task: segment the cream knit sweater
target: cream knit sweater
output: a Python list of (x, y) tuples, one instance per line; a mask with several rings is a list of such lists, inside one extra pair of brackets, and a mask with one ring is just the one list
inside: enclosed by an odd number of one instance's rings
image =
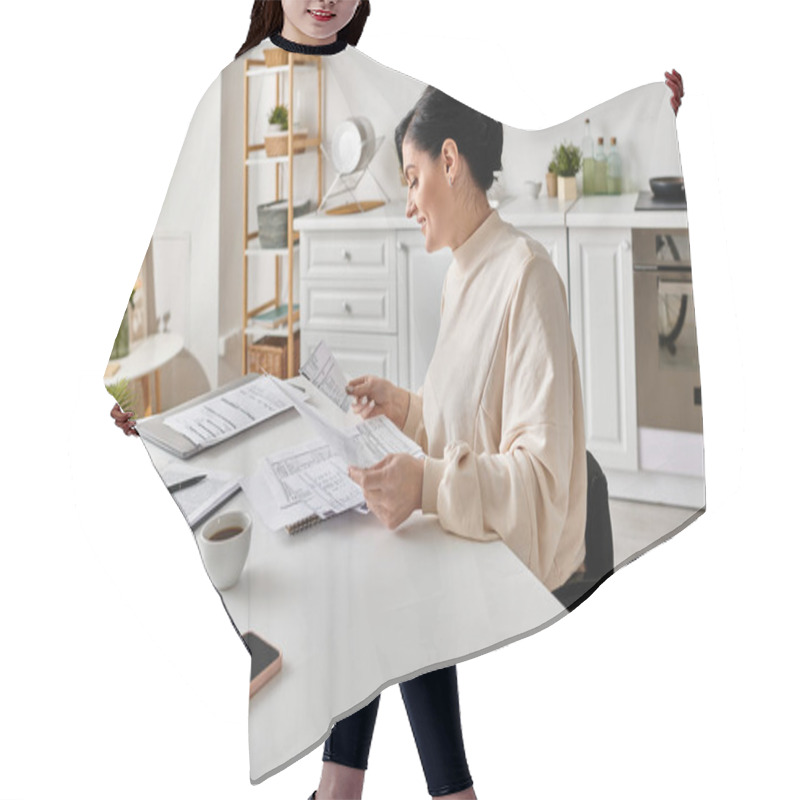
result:
[(544, 247), (500, 218), (495, 210), (454, 253), (443, 286), (440, 332), (422, 390), (412, 395), (404, 432), (420, 444), (425, 452), (422, 511), (438, 514), (441, 525), (448, 532), (479, 541), (502, 540), (550, 590), (557, 588), (583, 563), (587, 483), (583, 410), (579, 371), (570, 327), (564, 286)]

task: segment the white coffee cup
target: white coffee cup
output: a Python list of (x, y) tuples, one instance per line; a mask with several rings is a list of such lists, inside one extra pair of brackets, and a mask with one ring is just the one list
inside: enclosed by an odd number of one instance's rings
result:
[(230, 511), (212, 518), (202, 529), (198, 538), (198, 542), (206, 570), (214, 586), (220, 591), (228, 589), (235, 585), (241, 574), (246, 561), (250, 545), (252, 521), (249, 515), (241, 511)]

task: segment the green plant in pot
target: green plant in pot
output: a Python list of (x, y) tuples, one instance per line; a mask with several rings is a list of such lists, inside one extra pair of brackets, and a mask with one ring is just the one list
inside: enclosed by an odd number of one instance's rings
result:
[(548, 171), (546, 175), (546, 182), (548, 197), (557, 197), (557, 181), (556, 162), (554, 158), (548, 165)]
[(569, 200), (577, 198), (577, 182), (576, 175), (580, 170), (582, 162), (582, 152), (576, 145), (563, 143), (554, 149), (553, 156), (557, 178), (557, 191), (559, 200)]
[(270, 128), (270, 132), (279, 132), (288, 130), (288, 110), (285, 105), (279, 104), (273, 108), (268, 119), (268, 121)]
[[(288, 142), (289, 114), (287, 106), (279, 104), (272, 109), (268, 118), (268, 124), (265, 139), (265, 151), (267, 156), (285, 156), (288, 152)], [(296, 119), (293, 126), (293, 142), (294, 152), (303, 152), (305, 148), (305, 141), (307, 137), (307, 130), (298, 125)]]

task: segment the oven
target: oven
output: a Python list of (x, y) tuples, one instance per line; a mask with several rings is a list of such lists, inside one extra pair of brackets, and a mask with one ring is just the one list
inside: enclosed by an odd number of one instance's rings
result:
[(639, 436), (640, 469), (689, 475), (703, 475), (701, 387), (688, 229), (633, 229), (634, 297), (637, 401)]

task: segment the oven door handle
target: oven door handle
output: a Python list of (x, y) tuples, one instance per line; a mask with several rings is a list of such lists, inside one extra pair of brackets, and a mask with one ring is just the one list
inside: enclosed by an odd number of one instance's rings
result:
[(673, 273), (684, 276), (691, 273), (691, 266), (657, 265), (637, 264), (635, 263), (633, 267), (634, 271), (642, 272), (663, 273)]

